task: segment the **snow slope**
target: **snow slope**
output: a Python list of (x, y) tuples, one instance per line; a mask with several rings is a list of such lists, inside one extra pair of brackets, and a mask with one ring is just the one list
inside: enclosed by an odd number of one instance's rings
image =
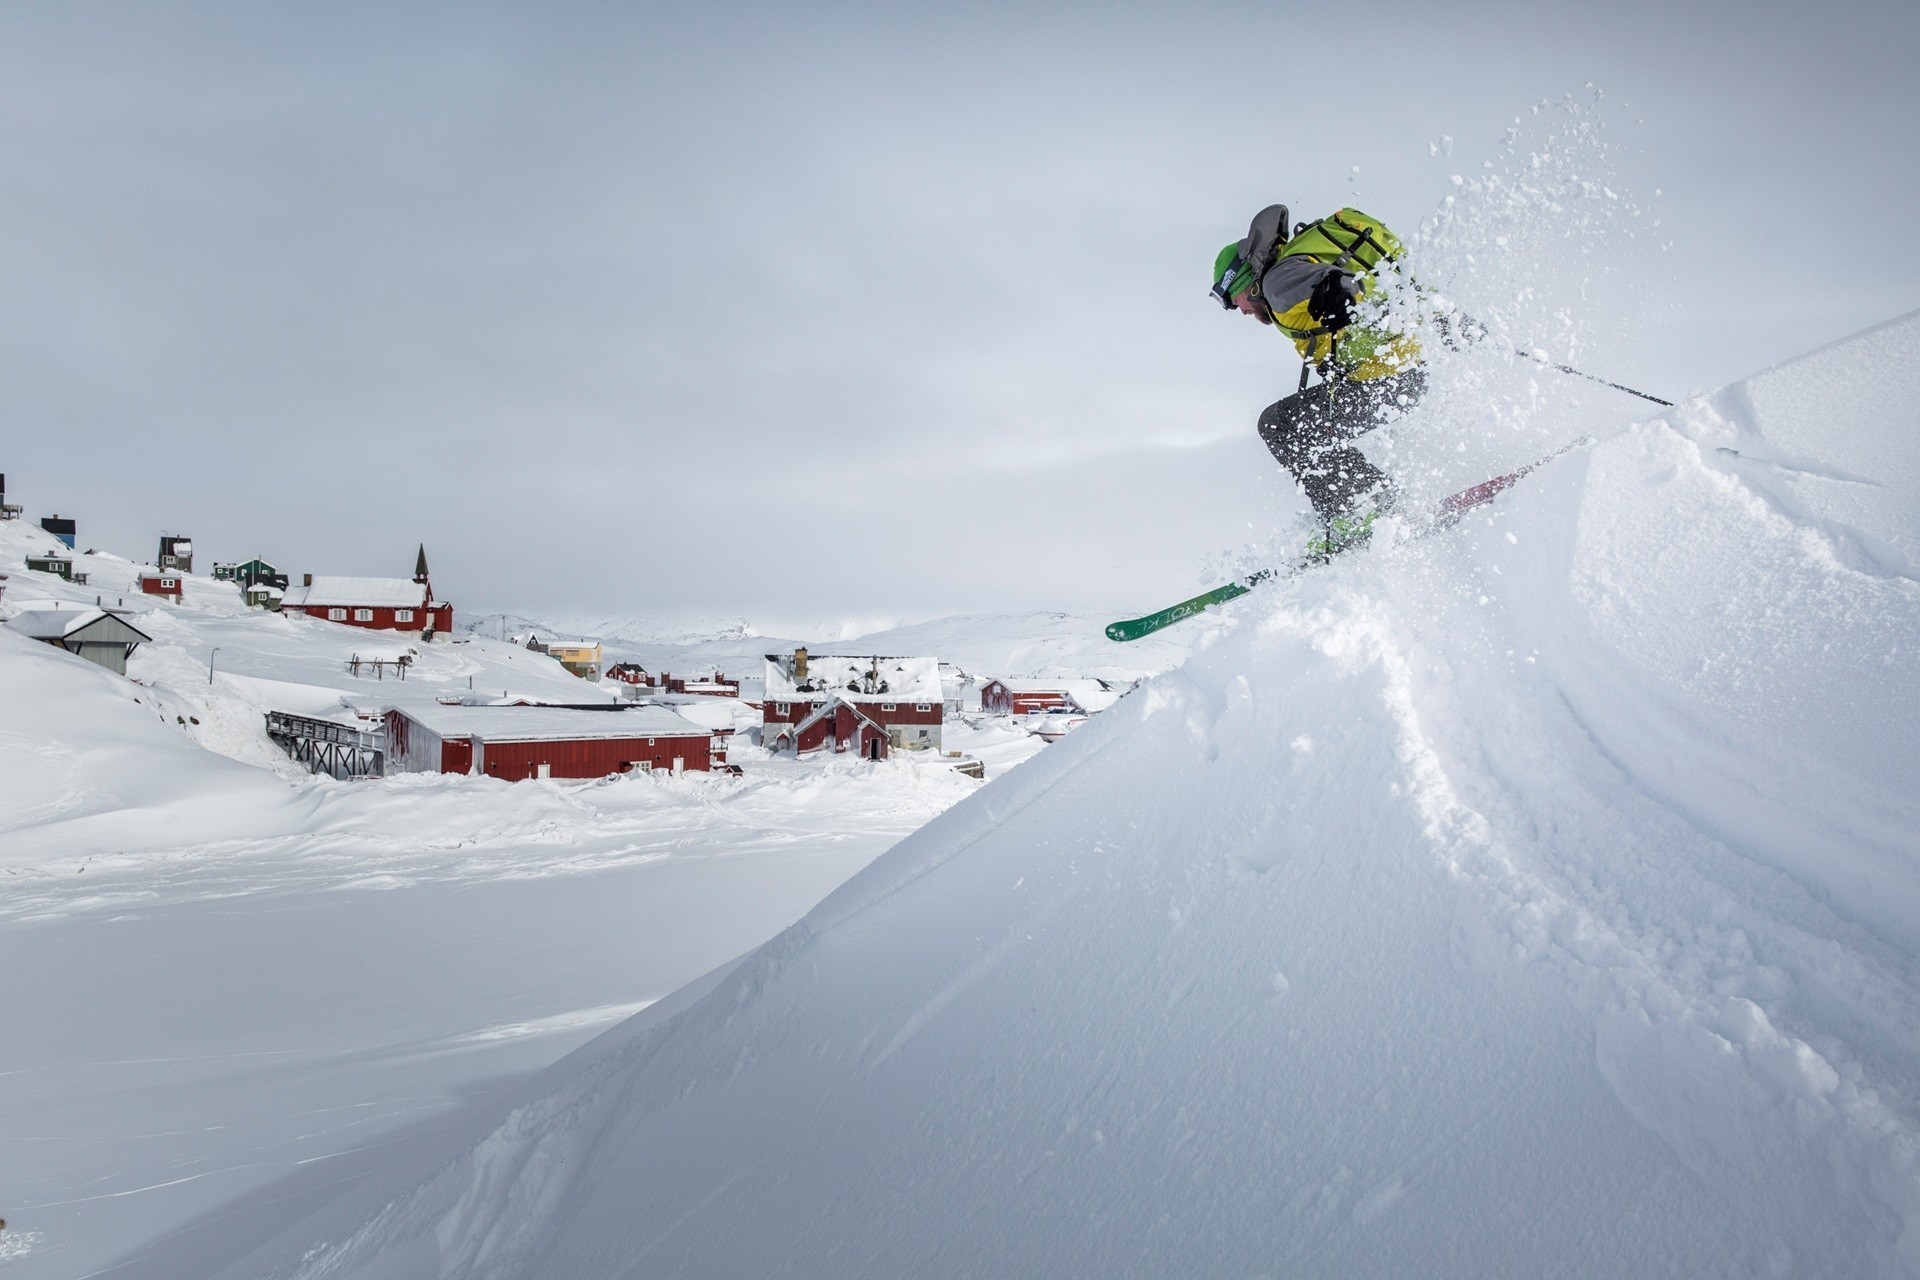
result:
[[(635, 777), (573, 784), (411, 774), (349, 783), (307, 776), (264, 736), (263, 708), (334, 717), (473, 691), (577, 701), (608, 697), (544, 657), (482, 638), (420, 646), (406, 681), (352, 673), (347, 659), (406, 648), (403, 638), (245, 610), (233, 586), (192, 576), (180, 606), (129, 593), (133, 563), (104, 553), (80, 557), (84, 588), (21, 567), (53, 539), (20, 521), (0, 524), (1, 617), (38, 597), (126, 605), (153, 640), (133, 655), (127, 680), (0, 626), (0, 969), (8, 982), (0, 1038), (0, 1269), (7, 1277), (206, 1276), (354, 1185), (420, 1136), (439, 1132), (630, 1013), (772, 937), (887, 847), (978, 786), (935, 762), (778, 761), (737, 740), (745, 777)], [(699, 710), (724, 721), (749, 711), (718, 701)]]
[(1445, 537), (1370, 552), (1242, 602), (1191, 661), (903, 841), (741, 965), (585, 1045), (459, 1139), (420, 1144), (387, 1173), (225, 1274), (236, 1277), (1157, 1276), (1905, 1275), (1920, 1272), (1920, 794), (1920, 592), (1911, 551), (1920, 451), (1920, 318), (1912, 316), (1566, 456)]

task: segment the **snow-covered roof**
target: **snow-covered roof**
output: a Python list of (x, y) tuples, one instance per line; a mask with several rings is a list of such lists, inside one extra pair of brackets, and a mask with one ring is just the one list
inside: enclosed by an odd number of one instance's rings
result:
[(996, 677), (995, 681), (1014, 693), (1039, 693), (1058, 692), (1067, 695), (1085, 711), (1094, 712), (1104, 710), (1116, 701), (1121, 694), (1099, 680), (1090, 678), (1028, 678)]
[(794, 730), (795, 734), (803, 732), (826, 717), (836, 714), (838, 705), (844, 703), (851, 712), (860, 720), (876, 728), (882, 727), (862, 710), (857, 703), (844, 696), (837, 695), (829, 698), (812, 712), (801, 720)]
[(310, 585), (289, 587), (283, 601), (288, 606), (323, 607), (357, 606), (366, 607), (421, 607), (427, 598), (425, 585), (407, 579), (316, 575)]
[(444, 739), (476, 735), (486, 742), (611, 739), (647, 737), (705, 736), (711, 731), (664, 707), (644, 705), (604, 711), (542, 706), (432, 706), (401, 708), (402, 713)]
[(805, 681), (795, 680), (793, 653), (766, 655), (764, 698), (779, 701), (808, 701), (835, 692), (853, 702), (873, 701), (942, 702), (943, 698), (937, 659), (927, 657), (809, 654)]
[[(91, 639), (111, 643), (148, 641), (152, 638), (110, 611), (96, 607), (79, 609), (39, 609), (22, 612), (8, 621), (9, 627), (31, 638), (50, 641)], [(100, 627), (96, 634), (85, 636), (81, 634)]]

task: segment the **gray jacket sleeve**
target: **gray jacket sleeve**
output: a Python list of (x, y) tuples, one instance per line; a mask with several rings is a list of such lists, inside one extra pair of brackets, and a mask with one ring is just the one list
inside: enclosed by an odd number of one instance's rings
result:
[(1268, 308), (1276, 315), (1288, 311), (1310, 297), (1315, 287), (1324, 276), (1339, 269), (1302, 257), (1280, 258), (1261, 280), (1261, 294)]

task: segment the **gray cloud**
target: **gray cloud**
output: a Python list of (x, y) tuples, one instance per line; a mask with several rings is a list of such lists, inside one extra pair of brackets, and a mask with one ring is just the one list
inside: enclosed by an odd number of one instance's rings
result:
[(1400, 7), (1342, 39), (1318, 8), (974, 8), (931, 16), (876, 6), (359, 6), (320, 10), (95, 5), (9, 10), (0, 20), (0, 145), (8, 159), (0, 315), (5, 471), (34, 510), (78, 511), (88, 542), (142, 554), (162, 526), (193, 532), (208, 555), (269, 554), (297, 571), (404, 572), (413, 541), (427, 540), (443, 587), (474, 607), (839, 611), (866, 616), (1153, 601), (1246, 527), (1286, 511), (1247, 425), (1297, 369), (1272, 338), (1206, 302), (1202, 266), (1269, 199), (1314, 212), (1353, 199), (1399, 226), (1416, 226), (1534, 102), (1598, 83), (1608, 91), (1618, 174), (1662, 225), (1588, 301), (1648, 318), (1596, 347), (1612, 375), (1670, 390), (1715, 383), (1915, 306), (1920, 269), (1890, 251), (1836, 252), (1853, 223), (1796, 235), (1788, 219), (1866, 213), (1888, 232), (1915, 203), (1913, 16), (1904, 8), (1811, 15), (1763, 8)]

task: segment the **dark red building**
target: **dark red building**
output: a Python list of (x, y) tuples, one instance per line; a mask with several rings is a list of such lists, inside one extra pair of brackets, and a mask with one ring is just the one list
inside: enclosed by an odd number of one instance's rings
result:
[(767, 654), (763, 705), (763, 742), (775, 742), (790, 727), (796, 728), (834, 698), (848, 703), (883, 729), (893, 748), (941, 748), (945, 709), (937, 659), (877, 656), (813, 655), (801, 648), (790, 654)]
[(302, 585), (286, 589), (281, 612), (371, 629), (421, 633), (424, 640), (453, 629), (453, 605), (434, 598), (423, 545), (419, 550), (414, 578), (410, 581), (400, 579), (306, 575)]
[(765, 726), (762, 733), (771, 734), (764, 743), (772, 750), (791, 750), (797, 755), (823, 749), (838, 753), (852, 753), (869, 760), (884, 760), (890, 753), (891, 742), (887, 728), (853, 704), (835, 695), (795, 725)]
[(1089, 714), (1103, 710), (1117, 700), (1120, 693), (1104, 682), (1086, 678), (1044, 679), (991, 679), (979, 688), (981, 712), (992, 715), (1017, 715), (1061, 711)]
[(595, 778), (638, 770), (709, 772), (714, 764), (713, 732), (662, 707), (646, 706), (601, 710), (532, 706), (435, 706), (389, 710), (385, 715), (387, 772), (467, 773), (513, 780), (536, 778)]
[(183, 594), (181, 574), (177, 571), (167, 570), (142, 570), (139, 576), (139, 587), (144, 594), (160, 596), (179, 601)]

